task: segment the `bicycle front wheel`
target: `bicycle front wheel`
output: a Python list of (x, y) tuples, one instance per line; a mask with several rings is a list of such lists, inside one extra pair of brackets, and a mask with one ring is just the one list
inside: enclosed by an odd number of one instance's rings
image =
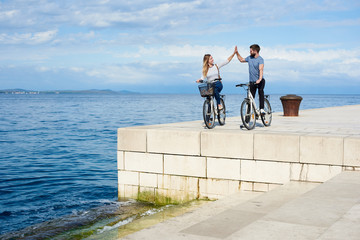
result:
[(219, 100), (221, 101), (221, 105), (223, 106), (223, 109), (218, 111), (218, 120), (220, 125), (224, 125), (225, 123), (226, 116), (226, 112), (225, 103), (223, 99)]
[(256, 119), (255, 109), (254, 108), (248, 99), (246, 99), (242, 102), (240, 112), (242, 121), (244, 126), (249, 130), (253, 129), (255, 127)]
[(264, 108), (265, 114), (261, 114), (261, 119), (264, 125), (265, 126), (267, 127), (271, 125), (272, 117), (272, 111), (270, 103), (268, 100), (269, 99), (264, 99)]
[(213, 107), (211, 105), (211, 101), (208, 99), (207, 98), (204, 102), (203, 107), (203, 116), (204, 122), (207, 127), (207, 128), (212, 129), (214, 127), (215, 123), (215, 113)]

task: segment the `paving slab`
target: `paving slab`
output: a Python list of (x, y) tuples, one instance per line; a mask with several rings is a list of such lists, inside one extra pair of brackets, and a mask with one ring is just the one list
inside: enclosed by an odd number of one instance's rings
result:
[(360, 226), (360, 203), (359, 203), (357, 204), (356, 204), (344, 215), (318, 238), (320, 240), (333, 240), (344, 239), (345, 232), (346, 234), (347, 239), (359, 239), (360, 233), (360, 227), (353, 227), (356, 226)]
[(294, 224), (285, 222), (269, 221), (260, 219), (262, 220), (254, 222), (250, 225), (248, 227), (244, 228), (227, 238), (227, 240), (239, 240), (237, 239), (246, 240), (269, 240), (267, 239), (276, 240), (286, 239), (293, 240), (312, 240), (316, 239), (316, 236), (320, 236), (327, 229), (323, 227), (319, 227), (304, 225)]

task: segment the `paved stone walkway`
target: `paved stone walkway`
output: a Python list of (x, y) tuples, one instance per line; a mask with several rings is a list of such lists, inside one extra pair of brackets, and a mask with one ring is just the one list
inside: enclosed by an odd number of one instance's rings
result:
[[(284, 117), (282, 112), (277, 112), (273, 113), (273, 119), (270, 127), (264, 127), (261, 120), (257, 120), (255, 129), (250, 130), (256, 132), (283, 133), (306, 134), (313, 134), (335, 136), (360, 136), (360, 105), (348, 105), (350, 106), (345, 106), (325, 108), (304, 110), (299, 110), (299, 117)], [(238, 131), (242, 123), (240, 117), (230, 117), (226, 119), (226, 124), (222, 127), (216, 122), (214, 129), (208, 130), (202, 121), (182, 122), (169, 124), (155, 125), (152, 127), (157, 128), (181, 128), (185, 130), (196, 129), (202, 129), (210, 131)], [(242, 131), (248, 131), (247, 129), (243, 128)], [(146, 128), (150, 128), (148, 125)]]
[(291, 182), (267, 193), (247, 192), (241, 192), (205, 205), (196, 210), (127, 236), (122, 239), (174, 239), (207, 240), (224, 239), (228, 240), (237, 239), (277, 239), (344, 239), (351, 240), (360, 239), (360, 171), (344, 172), (323, 184), (299, 182)]

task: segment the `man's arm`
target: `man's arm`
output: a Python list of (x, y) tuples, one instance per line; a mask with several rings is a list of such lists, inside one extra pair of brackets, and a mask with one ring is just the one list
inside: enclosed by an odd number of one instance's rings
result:
[(259, 84), (263, 78), (263, 74), (264, 64), (260, 64), (259, 67), (259, 78), (256, 82), (256, 84)]
[(237, 57), (240, 62), (244, 63), (247, 61), (242, 57), (240, 57), (242, 56), (238, 53), (237, 52)]
[(238, 53), (237, 46), (235, 46), (235, 52), (239, 61), (243, 63), (248, 62), (244, 59), (246, 58), (240, 57), (242, 56)]
[(237, 51), (236, 53), (237, 57), (239, 61), (243, 63), (248, 62), (244, 59), (246, 58), (241, 57), (241, 56)]

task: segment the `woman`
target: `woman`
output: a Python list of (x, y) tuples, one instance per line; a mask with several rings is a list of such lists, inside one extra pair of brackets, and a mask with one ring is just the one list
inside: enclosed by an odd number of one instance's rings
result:
[(218, 108), (220, 111), (223, 107), (220, 103), (220, 93), (223, 87), (221, 80), (220, 75), (219, 69), (229, 63), (232, 59), (236, 53), (234, 49), (234, 53), (224, 62), (218, 65), (214, 64), (214, 60), (212, 56), (209, 54), (205, 54), (203, 60), (203, 62), (202, 77), (196, 81), (198, 83), (203, 82), (206, 78), (208, 83), (212, 83), (214, 87), (214, 95), (216, 100), (218, 104)]

